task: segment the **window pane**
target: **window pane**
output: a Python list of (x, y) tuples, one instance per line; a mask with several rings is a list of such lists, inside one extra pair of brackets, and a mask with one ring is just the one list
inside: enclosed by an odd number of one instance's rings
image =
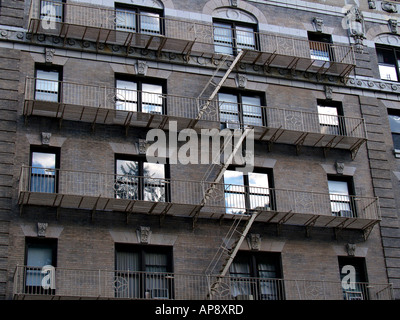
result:
[(233, 31), (230, 25), (229, 24), (215, 23), (214, 24), (214, 42), (215, 52), (218, 53), (222, 53), (232, 55), (233, 53)]
[(381, 79), (385, 80), (398, 81), (397, 73), (396, 71), (396, 67), (392, 65), (388, 65), (380, 64), (379, 66), (379, 70)]
[(389, 115), (389, 120), (391, 131), (392, 132), (396, 133), (400, 133), (400, 116), (394, 115)]
[(257, 173), (251, 172), (248, 174), (249, 184), (249, 188), (250, 196), (249, 195), (250, 202), (250, 209), (261, 208), (267, 208), (270, 206), (269, 189), (268, 174), (262, 173)]
[(116, 29), (119, 30), (123, 30), (136, 31), (136, 14), (133, 10), (119, 9), (117, 7), (116, 12)]
[(55, 192), (56, 156), (54, 153), (50, 153), (32, 152), (31, 190), (33, 192), (38, 192), (53, 193)]
[(349, 191), (348, 187), (348, 183), (344, 181), (337, 181), (329, 180), (328, 182), (331, 204), (331, 209), (334, 214), (339, 214), (342, 210), (343, 215), (348, 215), (352, 216), (351, 209)]
[(261, 101), (260, 97), (250, 97), (242, 96), (243, 121), (245, 125), (250, 125), (261, 126), (263, 125), (262, 120), (262, 116)]
[(162, 92), (162, 86), (160, 85), (147, 84), (143, 83), (142, 86), (142, 112), (160, 114), (162, 114), (163, 99)]
[(59, 73), (56, 71), (37, 70), (36, 73), (37, 81), (36, 79), (36, 84), (35, 99), (38, 100), (56, 102), (58, 101), (59, 81)]
[(311, 59), (326, 61), (330, 61), (329, 52), (329, 44), (327, 43), (320, 42), (310, 41), (310, 51)]
[(250, 27), (246, 27), (238, 26), (236, 27), (237, 47), (239, 49), (255, 49), (255, 36), (254, 29)]
[(238, 96), (230, 94), (220, 93), (218, 94), (220, 113), (220, 121), (223, 122), (234, 122), (239, 124), (239, 117), (238, 102), (237, 97)]
[(338, 111), (336, 107), (318, 105), (318, 107), (319, 121), (321, 125), (339, 126)]
[(63, 11), (63, 7), (62, 0), (42, 1), (41, 4), (40, 18), (46, 21), (49, 21), (62, 22)]
[(41, 274), (41, 268), (46, 265), (53, 265), (52, 258), (52, 254), (53, 252), (51, 248), (46, 247), (29, 247), (27, 253), (27, 262), (26, 285), (29, 286), (41, 286), (41, 282), (45, 274)]
[(116, 91), (116, 109), (118, 110), (133, 111), (137, 111), (137, 83), (131, 81), (117, 80), (116, 83), (117, 88)]
[(140, 19), (141, 23), (140, 24), (140, 30), (142, 33), (153, 34), (160, 34), (160, 17), (158, 13), (141, 12)]
[(118, 159), (116, 162), (116, 171), (117, 175), (114, 187), (115, 191), (115, 195), (117, 199), (139, 199), (138, 188), (138, 183), (139, 167), (139, 163), (136, 161), (126, 160), (122, 160)]
[(165, 168), (163, 164), (149, 163), (145, 162), (143, 165), (144, 185), (144, 200), (149, 201), (158, 201), (162, 202), (165, 201)]

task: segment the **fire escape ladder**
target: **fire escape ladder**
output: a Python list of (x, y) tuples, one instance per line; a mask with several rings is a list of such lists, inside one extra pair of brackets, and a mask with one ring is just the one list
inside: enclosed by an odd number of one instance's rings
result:
[[(239, 62), (246, 51), (242, 49), (238, 54), (221, 79), (217, 84), (214, 80), (222, 66), (229, 56), (230, 55), (224, 55), (219, 64), (217, 68), (208, 82), (204, 88), (201, 92), (198, 97), (199, 103), (199, 112), (196, 118), (196, 121), (200, 120), (205, 112), (209, 107), (212, 101), (215, 97), (226, 80), (236, 66), (238, 62)], [(203, 106), (200, 105), (200, 100), (207, 89), (211, 85), (215, 86), (214, 90)]]
[[(237, 218), (235, 220), (224, 239), (213, 259), (206, 270), (206, 274), (214, 280), (210, 284), (208, 296), (211, 299), (217, 292), (232, 263), (248, 233), (252, 225), (259, 214), (259, 212), (253, 212), (250, 216), (242, 214)], [(240, 227), (241, 221), (244, 217), (249, 217), (244, 226), (242, 232)], [(214, 271), (220, 266), (220, 269), (218, 275), (214, 276)], [(223, 261), (222, 265), (219, 264)]]

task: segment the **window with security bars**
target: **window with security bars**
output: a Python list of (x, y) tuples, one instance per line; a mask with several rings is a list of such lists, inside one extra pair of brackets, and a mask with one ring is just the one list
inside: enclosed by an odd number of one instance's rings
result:
[(139, 33), (146, 34), (156, 35), (160, 35), (164, 34), (163, 30), (162, 11), (156, 9), (140, 7), (135, 7), (127, 5), (121, 4), (116, 4), (115, 9), (115, 20), (116, 30), (126, 31)]
[(231, 294), (235, 299), (252, 300), (282, 300), (285, 298), (284, 289), (282, 281), (281, 258), (279, 253), (251, 253), (239, 252), (232, 263), (230, 268), (231, 284)]
[(114, 287), (115, 297), (120, 298), (140, 298), (163, 299), (173, 299), (172, 256), (172, 250), (170, 247), (144, 246), (116, 244), (115, 251), (115, 283)]

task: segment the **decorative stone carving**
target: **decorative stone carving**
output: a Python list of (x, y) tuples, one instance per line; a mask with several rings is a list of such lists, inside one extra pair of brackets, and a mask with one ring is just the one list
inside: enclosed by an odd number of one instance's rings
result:
[(48, 225), (48, 223), (42, 223), (38, 222), (37, 225), (37, 236), (40, 237), (44, 237), (46, 236), (46, 232)]
[(53, 62), (54, 55), (55, 53), (55, 49), (53, 48), (45, 48), (45, 62), (47, 65), (51, 65)]
[(147, 140), (143, 139), (139, 139), (138, 146), (138, 150), (139, 154), (146, 154), (147, 150), (149, 146), (149, 142)]
[(327, 100), (332, 100), (332, 98), (333, 88), (330, 86), (325, 86), (325, 95)]
[(314, 17), (313, 20), (313, 24), (315, 28), (316, 31), (318, 32), (322, 32), (323, 23), (323, 19), (322, 18)]
[(237, 7), (238, 5), (238, 0), (231, 0), (231, 6), (233, 7)]
[(147, 62), (143, 61), (138, 61), (137, 64), (137, 74), (144, 75), (146, 75), (147, 74), (148, 66)]
[(247, 23), (258, 23), (257, 19), (249, 13), (246, 12), (236, 8), (218, 8), (220, 9), (216, 9), (213, 13), (213, 18), (215, 18), (231, 20), (239, 21)]
[(383, 10), (390, 13), (396, 13), (398, 12), (397, 7), (397, 5), (393, 3), (389, 2), (382, 2), (381, 4), (382, 10)]
[(390, 19), (388, 20), (390, 32), (396, 34), (398, 33), (397, 27), (398, 25), (398, 21), (395, 19)]
[(261, 238), (260, 234), (249, 234), (248, 238), (248, 244), (251, 250), (257, 250), (257, 251), (261, 249)]
[(354, 5), (347, 11), (346, 15), (346, 19), (349, 35), (351, 37), (354, 39), (356, 52), (361, 53), (363, 52), (363, 40), (366, 39), (365, 34), (365, 27), (364, 18), (361, 12), (358, 7)]
[(370, 0), (368, 1), (369, 9), (376, 9), (376, 5), (375, 0)]
[(151, 233), (152, 233), (150, 227), (140, 226), (140, 227), (137, 231), (138, 241), (142, 244), (148, 244), (150, 243)]
[(236, 77), (236, 84), (238, 88), (246, 88), (248, 78), (246, 76), (238, 74)]
[(42, 132), (42, 145), (49, 145), (50, 143), (51, 133)]
[(337, 174), (338, 174), (342, 175), (344, 171), (345, 164), (341, 162), (337, 162), (335, 163), (335, 167)]
[(346, 248), (348, 255), (349, 256), (353, 256), (355, 255), (356, 245), (357, 244), (353, 244), (350, 243), (346, 244)]

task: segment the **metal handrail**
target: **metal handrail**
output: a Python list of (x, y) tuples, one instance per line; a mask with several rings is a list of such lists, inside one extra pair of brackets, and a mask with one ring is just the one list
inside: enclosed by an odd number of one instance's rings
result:
[[(322, 52), (328, 52), (330, 61), (340, 63), (355, 65), (355, 59), (354, 50), (352, 46), (341, 44), (334, 44), (312, 41), (302, 38), (297, 38), (279, 35), (263, 32), (250, 32), (255, 44), (254, 48), (249, 48), (255, 51), (263, 52), (276, 53), (286, 55), (311, 59), (311, 49), (317, 49)], [(93, 7), (78, 3), (64, 3), (48, 1), (42, 1), (50, 6), (61, 7), (65, 10), (65, 15), (61, 23), (110, 30), (116, 30), (120, 32), (132, 33), (130, 26), (126, 24), (126, 28), (117, 28), (116, 10), (112, 8), (102, 7), (97, 6)], [(159, 31), (153, 33), (158, 36), (214, 45), (214, 33), (215, 27), (211, 24), (189, 21), (168, 17), (157, 17), (160, 23)], [(40, 0), (33, 0), (31, 5), (30, 20), (41, 20), (40, 10), (41, 10)], [(127, 13), (133, 17), (140, 16), (147, 16), (136, 13), (127, 11)], [(118, 25), (121, 26), (122, 21), (119, 21)], [(222, 42), (217, 44), (224, 46)], [(146, 34), (152, 34), (150, 31)], [(126, 42), (126, 38), (122, 42)]]
[[(250, 126), (259, 127), (279, 128), (296, 131), (327, 134), (365, 139), (367, 138), (364, 119), (355, 117), (325, 114), (314, 112), (256, 105), (234, 103), (214, 100), (210, 103), (205, 99), (169, 94), (130, 90), (107, 86), (84, 84), (68, 81), (58, 81), (27, 77), (25, 81), (25, 101), (42, 101), (105, 109), (116, 109), (135, 112), (139, 112), (139, 94), (147, 100), (141, 104), (147, 104), (160, 114), (165, 112), (169, 116), (173, 116), (183, 118), (196, 119), (202, 106), (208, 104), (207, 110), (203, 112), (201, 120), (216, 122), (225, 122), (220, 116), (224, 114), (236, 114), (237, 118), (245, 116), (243, 111), (239, 113), (243, 106), (249, 107), (258, 113), (247, 116)], [(247, 125), (246, 121), (241, 118), (241, 125)], [(131, 108), (136, 105), (136, 111)], [(164, 110), (167, 105), (168, 109)]]
[(341, 281), (284, 279), (274, 278), (236, 277), (232, 276), (219, 277), (225, 289), (218, 292), (210, 292), (210, 284), (217, 279), (215, 275), (173, 273), (167, 272), (148, 272), (121, 270), (54, 267), (53, 290), (43, 290), (41, 283), (43, 276), (39, 267), (20, 266), (16, 267), (13, 279), (14, 286), (13, 291), (14, 297), (23, 296), (41, 296), (46, 295), (62, 297), (91, 297), (111, 299), (167, 299), (174, 300), (189, 299), (193, 300), (216, 299), (226, 300), (245, 299), (264, 300), (268, 299), (281, 300), (312, 300), (316, 299), (337, 300), (350, 299), (373, 300), (389, 300), (393, 298), (391, 283), (380, 284), (361, 282), (354, 282), (354, 289), (343, 289)]
[(226, 184), (200, 181), (163, 178), (153, 178), (149, 176), (126, 175), (84, 171), (80, 170), (50, 169), (22, 166), (20, 180), (20, 192), (37, 193), (56, 193), (66, 195), (76, 195), (83, 196), (163, 202), (188, 205), (199, 205), (209, 188), (213, 187), (214, 191), (212, 196), (207, 202), (206, 206), (210, 208), (218, 208), (229, 214), (245, 214), (252, 210), (262, 210), (313, 214), (333, 216), (337, 215), (349, 218), (380, 219), (379, 201), (377, 197), (332, 194), (321, 192), (313, 192), (297, 190)]

